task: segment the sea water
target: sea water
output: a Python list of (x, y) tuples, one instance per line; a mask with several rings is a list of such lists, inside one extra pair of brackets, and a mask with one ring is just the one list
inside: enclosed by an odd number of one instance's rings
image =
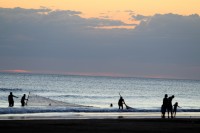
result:
[[(134, 109), (128, 111), (144, 111), (148, 112), (155, 111), (159, 112), (161, 107), (163, 98), (166, 93), (169, 96), (174, 95), (173, 104), (178, 101), (180, 108), (178, 108), (178, 111), (191, 112), (200, 112), (200, 81), (196, 80), (185, 80), (163, 79), (137, 78), (111, 77), (85, 76), (60, 75), (46, 74), (33, 74), (11, 73), (0, 73), (0, 113), (13, 113), (8, 106), (8, 96), (10, 92), (14, 92), (12, 93), (19, 98), (14, 98), (15, 104), (14, 108), (16, 112), (46, 112), (61, 112), (65, 111), (72, 112), (101, 112), (103, 111), (108, 112), (114, 112), (118, 111), (118, 102), (120, 95), (124, 98), (126, 104)], [(28, 97), (29, 92), (32, 94), (47, 98), (54, 100), (75, 104), (94, 107), (92, 108), (77, 108), (55, 107), (42, 107), (39, 102), (37, 107), (30, 107), (28, 106), (23, 109), (20, 105), (20, 101), (23, 94), (26, 94)], [(113, 107), (109, 107), (112, 102)]]

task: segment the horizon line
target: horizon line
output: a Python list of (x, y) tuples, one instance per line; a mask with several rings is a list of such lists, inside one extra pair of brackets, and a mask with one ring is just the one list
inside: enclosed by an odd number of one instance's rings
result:
[(157, 76), (159, 75), (155, 76), (133, 76), (122, 74), (106, 73), (86, 73), (70, 72), (62, 72), (64, 73), (58, 72), (38, 72), (40, 71), (36, 72), (28, 70), (15, 69), (13, 70), (0, 70), (0, 73), (18, 74), (35, 74), (52, 75), (58, 75), (75, 76), (80, 76), (97, 77), (104, 77), (121, 78), (139, 78), (154, 79), (158, 79), (175, 80), (193, 80), (200, 81), (200, 79), (195, 79), (181, 78), (169, 77)]

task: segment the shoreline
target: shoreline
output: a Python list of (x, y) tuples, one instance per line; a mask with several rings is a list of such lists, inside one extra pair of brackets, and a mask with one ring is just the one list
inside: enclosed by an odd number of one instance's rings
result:
[[(73, 120), (80, 119), (161, 119), (161, 113), (159, 112), (51, 112), (47, 113), (33, 113), (15, 114), (0, 114), (0, 120), (70, 120), (75, 119)], [(176, 118), (173, 119), (200, 119), (200, 112), (177, 112)], [(167, 118), (167, 113), (165, 119), (170, 119), (172, 118)]]
[(200, 129), (200, 112), (177, 112), (177, 117), (173, 119), (169, 118), (161, 119), (161, 112), (133, 112), (129, 113), (125, 112), (111, 113), (102, 113), (104, 112), (96, 113), (85, 113), (81, 112), (77, 113), (73, 112), (69, 112), (63, 113), (58, 112), (56, 113), (38, 113), (16, 114), (0, 114), (0, 127), (1, 131), (5, 132), (36, 133), (34, 132), (41, 133), (47, 132), (50, 133), (64, 133), (68, 132), (79, 133), (132, 133), (136, 132), (143, 133), (151, 132), (154, 133), (175, 133), (179, 132), (184, 133), (199, 133)]

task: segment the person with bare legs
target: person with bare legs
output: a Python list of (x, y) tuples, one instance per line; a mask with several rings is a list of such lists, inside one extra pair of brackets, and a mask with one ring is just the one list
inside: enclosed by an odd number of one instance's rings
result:
[(172, 101), (175, 96), (173, 94), (172, 96), (168, 98), (167, 110), (168, 112), (168, 119), (169, 117), (169, 113), (171, 113), (171, 118), (173, 118), (173, 110)]
[(163, 103), (161, 107), (161, 113), (162, 113), (161, 117), (164, 118), (165, 118), (165, 115), (168, 103), (168, 95), (166, 93), (165, 96), (163, 99)]
[(178, 102), (176, 102), (173, 106), (174, 108), (173, 109), (174, 119), (176, 117), (177, 107), (181, 108), (182, 107), (178, 106)]

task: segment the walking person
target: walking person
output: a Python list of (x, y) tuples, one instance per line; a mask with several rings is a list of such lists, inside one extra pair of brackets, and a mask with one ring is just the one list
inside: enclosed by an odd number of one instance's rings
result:
[(168, 103), (168, 95), (166, 93), (163, 99), (163, 103), (161, 107), (161, 114), (162, 112), (161, 117), (164, 118), (165, 118), (165, 114), (167, 109)]
[(18, 97), (13, 95), (11, 91), (10, 94), (8, 97), (8, 99), (9, 107), (13, 107), (14, 105), (14, 101), (13, 97), (18, 98)]
[(177, 107), (181, 108), (182, 107), (178, 106), (178, 102), (176, 102), (173, 106), (174, 108), (173, 109), (174, 119), (176, 117)]
[(171, 118), (173, 118), (173, 110), (172, 101), (175, 96), (173, 94), (172, 96), (168, 98), (167, 110), (168, 112), (168, 119), (169, 117), (169, 113), (171, 113)]
[(29, 99), (26, 99), (26, 94), (24, 94), (21, 99), (21, 106), (25, 106), (25, 101)]

